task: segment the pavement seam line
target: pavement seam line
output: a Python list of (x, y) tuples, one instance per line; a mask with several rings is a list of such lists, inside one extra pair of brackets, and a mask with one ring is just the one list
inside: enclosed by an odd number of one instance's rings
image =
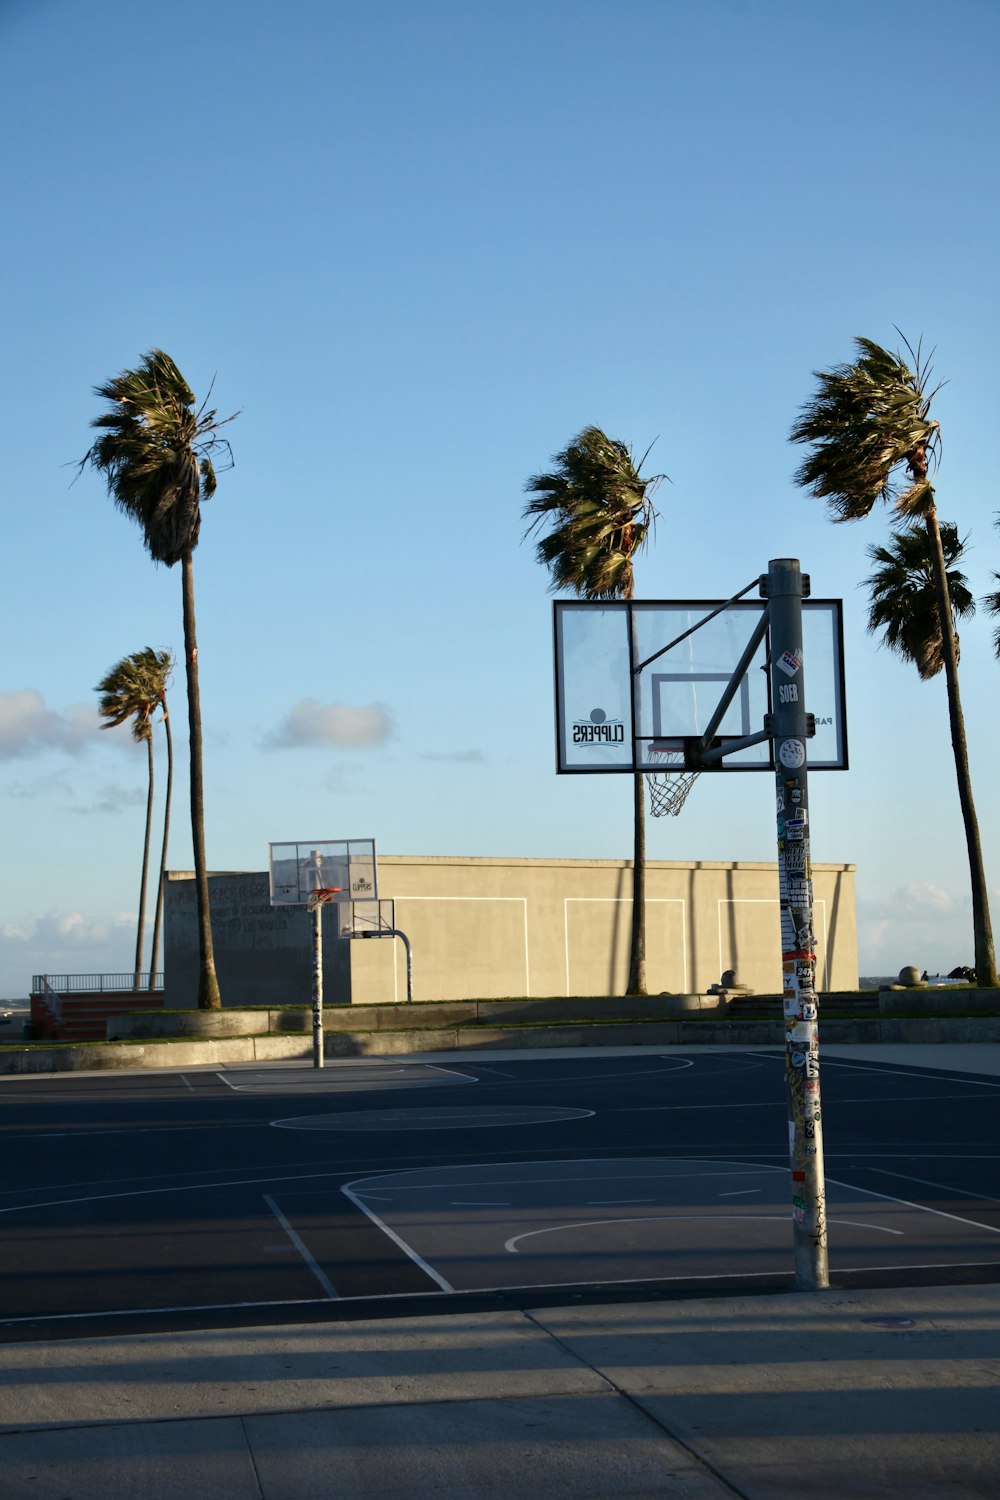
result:
[(249, 1434), (246, 1427), (246, 1415), (241, 1415), (239, 1419), (240, 1427), (246, 1446), (246, 1450), (257, 1491), (258, 1500), (266, 1500), (262, 1479), (257, 1464)]
[(739, 1500), (753, 1500), (748, 1492), (738, 1488), (696, 1448), (669, 1428), (665, 1422), (645, 1407), (640, 1400), (621, 1387), (605, 1372), (581, 1355), (559, 1335), (536, 1319), (529, 1310), (525, 1309), (521, 1311), (525, 1318), (551, 1339), (564, 1351), (599, 1377), (636, 1412), (653, 1425), (672, 1443), (689, 1456), (697, 1465), (705, 1470)]

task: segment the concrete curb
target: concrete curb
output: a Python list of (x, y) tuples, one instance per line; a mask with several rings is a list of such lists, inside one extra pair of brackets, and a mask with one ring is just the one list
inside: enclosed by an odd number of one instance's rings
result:
[[(325, 1032), (325, 1056), (333, 1058), (462, 1051), (639, 1046), (784, 1046), (784, 1022), (777, 1020), (585, 1022), (558, 1025), (487, 1026), (483, 1024), (379, 1030), (331, 1030)], [(255, 1035), (191, 1038), (168, 1041), (118, 1042), (0, 1047), (0, 1075), (130, 1068), (179, 1068), (312, 1058), (311, 1034), (259, 1034)], [(1000, 1042), (1000, 1016), (972, 1017), (821, 1019), (821, 1045), (987, 1043)]]

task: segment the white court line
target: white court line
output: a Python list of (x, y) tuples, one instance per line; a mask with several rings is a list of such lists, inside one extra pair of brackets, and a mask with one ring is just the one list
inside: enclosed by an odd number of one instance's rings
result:
[(335, 1288), (273, 1198), (264, 1193), (263, 1198), (325, 1293), (329, 1299), (338, 1299), (338, 1294)]
[[(610, 1106), (602, 1109), (601, 1114), (644, 1112), (676, 1112), (712, 1110), (718, 1112), (730, 1110), (771, 1109), (781, 1106), (785, 1101), (774, 1100), (729, 1104), (675, 1104), (656, 1106)], [(888, 1096), (880, 1094), (865, 1097), (844, 1099), (839, 1097), (835, 1102), (837, 1107), (847, 1104), (869, 1104), (876, 1101), (894, 1104), (905, 1102), (948, 1102), (955, 1101), (970, 1102), (965, 1094), (944, 1095)], [(821, 1069), (825, 1065), (821, 1060)]]
[(741, 1190), (730, 1191), (717, 1195), (720, 1197), (751, 1195), (759, 1193), (762, 1190), (758, 1188), (752, 1188)]
[(995, 1234), (1000, 1234), (1000, 1227), (995, 1226), (920, 1204), (891, 1195), (879, 1192), (827, 1176), (825, 1181), (846, 1188), (850, 1191), (859, 1193), (904, 1205), (917, 1211), (927, 1213), (988, 1231)]
[[(589, 1221), (569, 1221), (513, 1236), (505, 1242), (504, 1249), (512, 1254), (520, 1253), (515, 1247), (523, 1239), (574, 1229), (632, 1223), (649, 1223), (663, 1221), (702, 1221), (712, 1223), (725, 1219), (743, 1223), (769, 1221), (787, 1224), (791, 1214), (748, 1214), (732, 1215), (710, 1214), (683, 1214), (669, 1213), (659, 1215), (613, 1218)], [(867, 1222), (828, 1219), (828, 1224), (855, 1227), (902, 1236), (906, 1232)]]
[(349, 1186), (342, 1186), (341, 1191), (351, 1201), (394, 1243), (445, 1292), (454, 1292), (455, 1288), (432, 1267), (376, 1214), (372, 1211), (353, 1194)]
[(180, 1074), (181, 1080), (190, 1091), (194, 1092), (193, 1086), (190, 1082), (186, 1075)]
[(996, 1197), (966, 1189), (958, 1188), (951, 1184), (945, 1184), (924, 1178), (883, 1169), (872, 1167), (870, 1170), (879, 1174), (930, 1186), (993, 1203), (1000, 1202)]
[[(730, 1171), (666, 1172), (641, 1172), (601, 1176), (580, 1174), (561, 1177), (543, 1177), (490, 1179), (459, 1183), (446, 1181), (395, 1186), (391, 1189), (392, 1193), (442, 1188), (466, 1188), (487, 1186), (538, 1185), (540, 1181), (546, 1186), (559, 1182), (584, 1184), (604, 1180), (618, 1181), (663, 1178), (674, 1180), (705, 1177), (732, 1176), (734, 1172)], [(387, 1177), (408, 1176), (440, 1168), (412, 1168), (395, 1172), (391, 1170), (352, 1179), (348, 1185), (353, 1189), (362, 1187), (365, 1182), (376, 1183)], [(752, 1163), (731, 1163), (740, 1174), (787, 1172), (789, 1167)], [(480, 1167), (488, 1170), (492, 1167), (501, 1169), (508, 1166), (547, 1166), (548, 1162), (528, 1162), (498, 1163), (480, 1162), (469, 1164), (468, 1170)], [(607, 1164), (608, 1157), (574, 1159), (583, 1164)], [(560, 1160), (551, 1165), (564, 1165)]]
[(336, 1169), (322, 1172), (291, 1174), (287, 1176), (278, 1176), (271, 1174), (261, 1178), (224, 1180), (210, 1183), (189, 1183), (173, 1187), (161, 1187), (123, 1192), (96, 1194), (30, 1203), (0, 1208), (0, 1214), (8, 1214), (90, 1202), (109, 1201), (134, 1197), (213, 1190), (224, 1188), (330, 1178), (340, 1175)]
[[(145, 1316), (275, 1308), (323, 1307), (327, 1298), (294, 1299), (210, 1304), (163, 1305), (124, 1309), (111, 1309), (74, 1313), (28, 1315), (14, 1318), (0, 1318), (0, 1327), (4, 1328), (24, 1324), (78, 1322), (88, 1319)], [(456, 1293), (459, 1297), (523, 1291), (532, 1292), (594, 1286), (598, 1287), (661, 1284), (680, 1282), (748, 1281), (773, 1278), (777, 1275), (793, 1276), (790, 1272), (769, 1271), (708, 1273), (626, 1278), (602, 1278), (596, 1282), (583, 1281), (521, 1284), (464, 1288)], [(996, 1269), (996, 1262), (951, 1262), (943, 1261), (893, 1265), (893, 1271), (958, 1270)], [(338, 1299), (341, 1304), (378, 1301), (396, 1302), (416, 1296), (439, 1296), (437, 1292), (413, 1293), (397, 1293), (348, 1295)], [(844, 1267), (846, 1275), (886, 1270), (882, 1265)]]
[[(838, 1067), (861, 1073), (884, 1074), (897, 1077), (910, 1077), (925, 1081), (944, 1081), (955, 1083), (957, 1073), (965, 1086), (999, 1089), (1000, 1083), (964, 1077), (958, 1069), (946, 1073), (916, 1072), (900, 1067), (885, 1067), (858, 1061), (853, 1062), (833, 1056), (823, 1051), (822, 1042), (822, 1017), (819, 1022), (820, 1028), (820, 1046), (821, 1068)], [(755, 1055), (784, 1063), (784, 1056), (770, 1053), (760, 1053)], [(829, 1045), (836, 1046), (837, 1042)]]
[[(299, 1087), (315, 1087), (320, 1084), (333, 1085), (337, 1080), (333, 1074), (340, 1074), (340, 1081), (345, 1081), (345, 1075), (349, 1076), (351, 1082), (358, 1082), (363, 1086), (370, 1081), (377, 1083), (388, 1076), (405, 1078), (417, 1071), (436, 1071), (458, 1081), (469, 1081), (478, 1083), (480, 1079), (459, 1070), (429, 1063), (413, 1063), (400, 1066), (381, 1066), (375, 1062), (360, 1069), (335, 1063), (324, 1068), (325, 1077), (315, 1077), (316, 1070), (301, 1079), (281, 1079), (280, 1075), (256, 1070), (251, 1076), (256, 1081), (246, 1084), (234, 1084), (222, 1073), (216, 1071), (215, 1076), (234, 1092), (251, 1092), (259, 1088), (261, 1081), (268, 1084), (280, 1083), (290, 1090)], [(374, 1074), (374, 1080), (369, 1080), (365, 1074)]]

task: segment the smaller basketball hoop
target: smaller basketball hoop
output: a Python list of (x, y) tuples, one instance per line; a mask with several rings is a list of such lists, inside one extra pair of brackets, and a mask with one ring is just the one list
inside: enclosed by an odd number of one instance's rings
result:
[(652, 742), (646, 753), (647, 769), (645, 774), (649, 791), (651, 815), (655, 817), (677, 816), (681, 811), (694, 784), (701, 772), (685, 770), (685, 754), (682, 746)]
[(342, 894), (343, 887), (329, 887), (312, 890), (308, 893), (306, 905), (310, 911), (315, 910), (318, 906), (332, 902), (336, 897)]

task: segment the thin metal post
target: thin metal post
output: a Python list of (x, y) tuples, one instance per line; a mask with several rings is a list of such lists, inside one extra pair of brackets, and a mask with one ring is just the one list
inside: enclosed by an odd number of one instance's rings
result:
[(313, 1068), (324, 1068), (323, 1007), (323, 952), (322, 929), (323, 902), (317, 900), (313, 909), (313, 981), (312, 990), (313, 1012)]
[(825, 1184), (821, 1112), (816, 964), (810, 846), (807, 760), (807, 727), (802, 630), (803, 579), (797, 559), (776, 559), (769, 562), (766, 586), (771, 618), (770, 671), (776, 775), (776, 799), (789, 1139), (796, 1288), (815, 1291), (829, 1286)]
[(412, 955), (411, 946), (408, 936), (400, 930), (393, 928), (388, 935), (400, 938), (404, 946), (406, 962), (406, 996), (407, 1002), (412, 1002)]

